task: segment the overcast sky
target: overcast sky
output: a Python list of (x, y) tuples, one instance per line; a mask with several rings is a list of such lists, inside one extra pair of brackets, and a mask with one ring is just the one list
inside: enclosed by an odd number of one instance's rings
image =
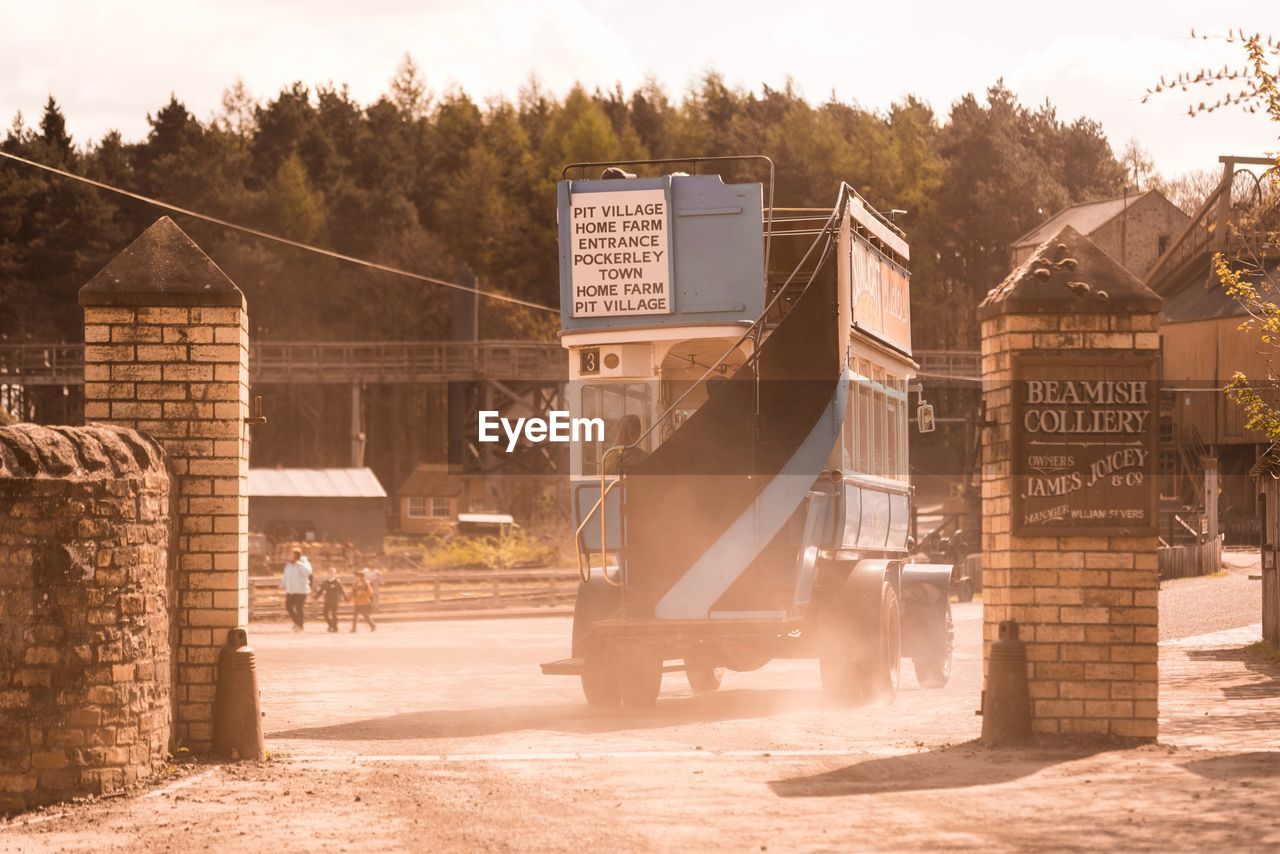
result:
[(50, 92), (60, 101), (80, 144), (117, 128), (130, 140), (146, 135), (146, 114), (158, 110), (172, 92), (202, 119), (214, 114), (224, 89), (241, 78), (254, 96), (269, 97), (290, 81), (347, 83), (358, 100), (369, 101), (383, 91), (401, 56), (412, 54), (435, 92), (457, 83), (477, 98), (514, 94), (531, 75), (559, 94), (577, 80), (592, 87), (620, 82), (629, 91), (651, 74), (676, 95), (711, 68), (741, 87), (781, 86), (789, 75), (810, 100), (823, 100), (831, 93), (879, 109), (910, 92), (923, 97), (941, 114), (964, 92), (980, 91), (1000, 77), (1029, 105), (1050, 99), (1065, 119), (1085, 114), (1100, 120), (1117, 152), (1132, 137), (1148, 149), (1165, 174), (1215, 166), (1219, 153), (1253, 154), (1280, 148), (1275, 130), (1262, 117), (1233, 111), (1193, 119), (1186, 117), (1187, 95), (1163, 96), (1143, 106), (1140, 96), (1158, 77), (1206, 65), (1243, 64), (1240, 48), (1190, 39), (1189, 30), (1221, 33), (1235, 26), (1280, 36), (1280, 3), (1275, 0), (1082, 0), (1072, 3), (937, 0), (718, 2), (699, 0), (345, 0), (221, 0), (214, 2), (123, 0), (77, 2), (0, 0), (0, 113), (6, 123), (20, 109), (32, 124)]

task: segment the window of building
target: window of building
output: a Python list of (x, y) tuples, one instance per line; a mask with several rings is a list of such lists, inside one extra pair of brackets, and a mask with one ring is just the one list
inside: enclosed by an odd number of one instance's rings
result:
[(1163, 256), (1169, 248), (1170, 238), (1168, 235), (1160, 235), (1158, 238), (1158, 256)]
[(451, 518), (450, 505), (450, 499), (447, 497), (433, 497), (431, 500), (431, 518)]
[(425, 518), (427, 515), (427, 498), (419, 496), (408, 497), (407, 515), (411, 518)]
[(1169, 450), (1160, 451), (1159, 460), (1159, 473), (1158, 471), (1160, 495), (1161, 499), (1176, 500), (1179, 496), (1178, 474), (1177, 469), (1178, 465), (1176, 451)]

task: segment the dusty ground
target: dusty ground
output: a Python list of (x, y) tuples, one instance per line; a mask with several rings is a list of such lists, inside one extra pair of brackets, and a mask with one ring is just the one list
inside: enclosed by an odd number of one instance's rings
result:
[[(893, 706), (849, 709), (825, 705), (812, 662), (776, 662), (752, 674), (729, 674), (717, 694), (691, 696), (681, 674), (668, 674), (658, 706), (647, 714), (593, 713), (583, 704), (575, 679), (542, 677), (535, 664), (566, 655), (570, 626), (566, 618), (388, 624), (375, 633), (327, 635), (320, 626), (296, 636), (281, 626), (254, 627), (250, 637), (260, 657), (271, 762), (186, 768), (167, 786), (136, 796), (33, 814), (0, 827), (0, 850), (418, 850), (747, 849), (802, 850), (982, 848), (1276, 848), (1280, 835), (1280, 668), (1242, 652), (1256, 628), (1172, 641), (1162, 646), (1163, 745), (1124, 751), (1039, 746), (1015, 751), (986, 750), (970, 743), (978, 734), (980, 602), (956, 607), (958, 645), (954, 681), (943, 691), (919, 690), (907, 665), (903, 691)], [(1162, 611), (1233, 596), (1230, 576), (1172, 583), (1162, 595)], [(1212, 629), (1240, 624), (1225, 610)]]

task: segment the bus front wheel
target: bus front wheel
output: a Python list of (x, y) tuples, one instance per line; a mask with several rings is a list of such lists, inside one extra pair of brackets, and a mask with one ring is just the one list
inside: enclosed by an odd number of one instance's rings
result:
[(583, 692), (588, 704), (593, 708), (616, 709), (622, 701), (617, 668), (612, 656), (605, 645), (598, 643), (591, 643), (583, 651), (583, 669), (581, 675), (581, 681)]

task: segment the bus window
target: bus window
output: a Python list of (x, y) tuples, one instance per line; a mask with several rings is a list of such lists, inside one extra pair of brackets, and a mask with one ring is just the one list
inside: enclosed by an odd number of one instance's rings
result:
[(856, 466), (857, 471), (864, 473), (870, 473), (871, 457), (870, 447), (871, 431), (871, 391), (865, 380), (858, 383), (858, 391), (857, 433), (856, 442), (857, 451)]
[(899, 399), (899, 416), (897, 430), (899, 449), (900, 471), (896, 477), (905, 481), (910, 479), (908, 447), (908, 414), (907, 403), (906, 399)]
[(857, 382), (856, 377), (850, 384), (847, 396), (845, 417), (842, 427), (842, 452), (841, 469), (846, 472), (854, 470), (856, 461), (855, 460), (856, 423), (857, 411)]
[[(606, 450), (616, 444), (629, 442), (642, 433), (649, 425), (649, 411), (648, 388), (644, 383), (585, 384), (582, 391), (582, 416), (589, 418), (601, 417), (605, 424), (605, 437), (603, 442), (582, 442), (582, 474), (595, 475), (599, 473), (599, 460)], [(649, 443), (645, 441), (640, 447), (646, 447)]]
[(898, 441), (899, 402), (896, 398), (888, 397), (887, 402), (886, 420), (887, 424), (887, 440), (886, 444), (887, 456), (885, 476), (895, 478), (900, 477), (900, 452)]
[(870, 473), (877, 475), (885, 475), (885, 437), (886, 397), (884, 393), (877, 390), (874, 394), (873, 414), (872, 467)]

